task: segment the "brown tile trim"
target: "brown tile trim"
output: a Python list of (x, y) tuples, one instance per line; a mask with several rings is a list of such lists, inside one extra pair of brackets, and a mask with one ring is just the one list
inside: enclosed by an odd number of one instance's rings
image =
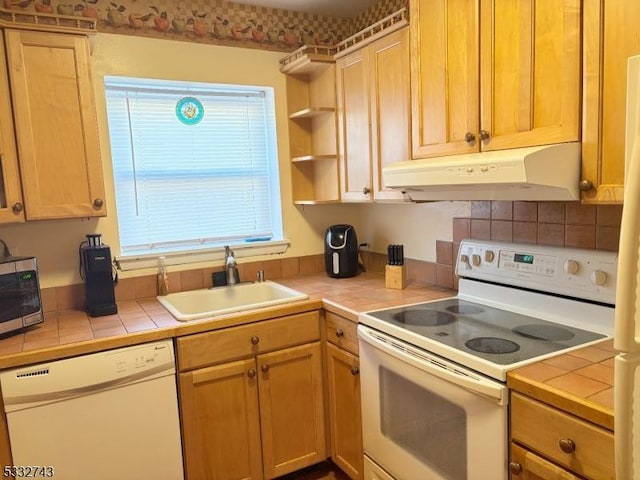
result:
[(513, 220), (513, 201), (491, 201), (491, 220)]
[(453, 265), (453, 249), (452, 242), (437, 240), (436, 243), (436, 261), (438, 264), (449, 265)]

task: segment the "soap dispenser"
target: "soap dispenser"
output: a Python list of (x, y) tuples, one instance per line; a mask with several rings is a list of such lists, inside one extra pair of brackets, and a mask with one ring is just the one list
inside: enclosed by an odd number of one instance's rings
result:
[(162, 296), (166, 296), (169, 292), (169, 286), (167, 270), (166, 269), (165, 258), (166, 257), (162, 256), (158, 258), (158, 295)]

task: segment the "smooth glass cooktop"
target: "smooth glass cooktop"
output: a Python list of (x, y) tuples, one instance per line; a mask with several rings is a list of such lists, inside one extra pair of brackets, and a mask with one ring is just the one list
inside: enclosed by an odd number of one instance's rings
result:
[(511, 312), (455, 298), (370, 312), (368, 315), (423, 337), (500, 365), (508, 365), (583, 344), (606, 338), (604, 335), (539, 319), (531, 316)]

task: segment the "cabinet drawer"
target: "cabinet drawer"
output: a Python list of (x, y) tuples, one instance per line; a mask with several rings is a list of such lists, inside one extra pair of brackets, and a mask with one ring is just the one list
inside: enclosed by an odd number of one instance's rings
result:
[[(614, 440), (613, 433), (542, 403), (514, 392), (511, 397), (511, 434), (512, 440), (524, 445), (576, 473), (591, 479), (605, 480), (615, 478), (614, 454)], [(573, 441), (574, 450), (567, 454), (561, 449), (561, 442)]]
[(328, 341), (346, 350), (355, 355), (359, 353), (358, 347), (357, 330), (357, 325), (356, 323), (345, 318), (330, 312), (326, 312), (326, 337)]
[(511, 474), (511, 480), (532, 480), (537, 479), (560, 480), (581, 480), (570, 472), (548, 461), (532, 452), (525, 449), (514, 443), (511, 443), (511, 456), (509, 465), (509, 469)]
[(320, 340), (319, 311), (313, 311), (270, 320), (183, 337), (176, 339), (177, 349), (178, 367), (179, 371), (185, 371), (209, 365), (259, 354), (265, 352)]

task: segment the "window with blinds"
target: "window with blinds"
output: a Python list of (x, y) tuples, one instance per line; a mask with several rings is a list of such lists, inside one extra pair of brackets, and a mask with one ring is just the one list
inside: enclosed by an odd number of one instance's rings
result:
[(269, 87), (257, 87), (165, 81), (116, 77), (105, 77), (106, 98), (114, 177), (121, 252), (122, 256), (184, 252), (244, 243), (282, 240), (282, 228), (273, 89)]

